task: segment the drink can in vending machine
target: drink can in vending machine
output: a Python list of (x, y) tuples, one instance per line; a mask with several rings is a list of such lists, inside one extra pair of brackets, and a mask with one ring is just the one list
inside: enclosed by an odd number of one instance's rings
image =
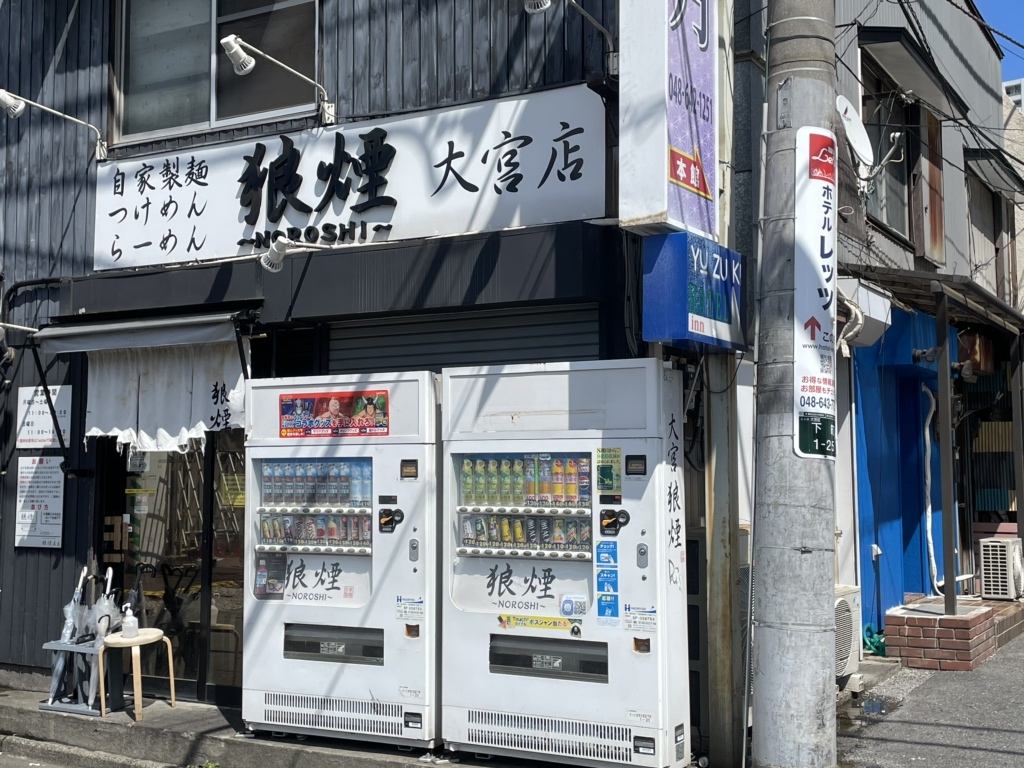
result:
[(537, 523), (535, 519), (531, 517), (527, 517), (524, 521), (525, 536), (527, 545), (532, 546), (538, 546), (538, 540)]
[(282, 518), (282, 530), (285, 544), (295, 544), (294, 524), (293, 519), (291, 515), (287, 515)]
[(487, 503), (490, 505), (496, 505), (500, 503), (499, 484), (499, 464), (496, 458), (487, 459), (486, 479), (487, 497)]
[(278, 544), (284, 544), (284, 536), (280, 516), (274, 515), (271, 520), (272, 534), (273, 543)]
[(502, 544), (511, 544), (513, 541), (511, 527), (509, 520), (507, 516), (502, 516), (500, 520), (500, 540)]
[(591, 520), (580, 520), (578, 523), (578, 528), (579, 548), (585, 551), (590, 549), (591, 543)]
[(563, 549), (565, 544), (564, 525), (563, 520), (557, 518), (553, 520), (552, 531), (552, 543), (556, 549)]
[(537, 526), (539, 533), (539, 544), (542, 548), (546, 548), (552, 546), (552, 529), (551, 520), (545, 517), (541, 517), (537, 522)]
[(486, 461), (483, 459), (476, 459), (474, 463), (474, 492), (475, 504), (480, 505), (486, 504), (487, 497), (486, 484)]
[(513, 501), (512, 488), (512, 464), (511, 459), (507, 457), (500, 458), (499, 469), (499, 503), (507, 505), (511, 505)]
[(317, 541), (317, 531), (316, 516), (305, 516), (305, 531), (304, 535), (305, 543), (310, 544), (315, 544)]
[(462, 504), (468, 506), (476, 504), (474, 487), (473, 463), (472, 459), (464, 458), (461, 464), (461, 473), (460, 477), (461, 483)]
[(524, 504), (529, 505), (536, 504), (538, 497), (537, 470), (537, 461), (535, 455), (524, 455)]
[(340, 541), (340, 536), (338, 528), (338, 524), (339, 520), (338, 516), (329, 516), (327, 522), (327, 543), (330, 545), (337, 545)]
[(473, 517), (473, 524), (475, 536), (475, 540), (477, 544), (485, 545), (487, 541), (487, 528), (484, 517), (478, 515)]
[(369, 515), (361, 515), (360, 519), (361, 537), (365, 544), (369, 545), (372, 539), (372, 517)]
[(570, 550), (577, 550), (579, 547), (577, 520), (566, 520), (564, 523), (564, 539), (565, 549)]
[(349, 541), (347, 520), (345, 516), (340, 516), (335, 519), (337, 519), (339, 543), (343, 544)]
[(261, 525), (260, 529), (261, 535), (261, 544), (270, 544), (272, 539), (272, 529), (269, 515), (265, 515), (261, 517)]
[(526, 541), (523, 522), (522, 519), (517, 517), (513, 520), (512, 524), (513, 540), (516, 545), (525, 545)]
[(522, 458), (515, 458), (512, 463), (511, 477), (512, 489), (512, 505), (523, 505), (525, 501), (524, 462)]
[(315, 518), (316, 524), (316, 538), (318, 544), (325, 544), (327, 536), (327, 517), (322, 515)]
[(463, 545), (472, 546), (476, 540), (472, 516), (466, 515), (461, 518), (462, 541)]
[(552, 502), (552, 461), (550, 455), (541, 453), (538, 457), (538, 466), (537, 470), (538, 480), (538, 498), (537, 503), (542, 506), (550, 506)]
[(565, 497), (564, 502), (566, 506), (573, 507), (578, 506), (579, 498), (579, 483), (578, 462), (576, 458), (571, 457), (567, 457), (565, 464)]
[(578, 466), (578, 475), (579, 491), (578, 506), (588, 508), (591, 506), (591, 461), (589, 457), (584, 457), (579, 459)]
[(499, 519), (497, 515), (493, 515), (489, 517), (488, 526), (488, 541), (493, 546), (500, 543), (500, 534)]
[(552, 460), (552, 504), (558, 506), (563, 505), (565, 500), (564, 493), (565, 467), (565, 462), (563, 458), (559, 457)]
[(359, 520), (359, 516), (353, 515), (348, 517), (348, 530), (350, 543), (361, 543), (361, 534)]

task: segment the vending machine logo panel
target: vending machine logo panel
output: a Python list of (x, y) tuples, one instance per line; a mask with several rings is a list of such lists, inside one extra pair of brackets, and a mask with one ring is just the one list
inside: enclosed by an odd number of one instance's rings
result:
[(387, 390), (322, 392), (299, 394), (280, 394), (279, 399), (279, 435), (284, 438), (363, 436), (385, 437), (389, 435), (389, 407)]

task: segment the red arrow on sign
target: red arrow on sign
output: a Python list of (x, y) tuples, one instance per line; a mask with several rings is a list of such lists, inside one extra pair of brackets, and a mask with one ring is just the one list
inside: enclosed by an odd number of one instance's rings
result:
[(803, 326), (805, 330), (809, 330), (811, 342), (815, 340), (816, 332), (820, 332), (822, 327), (816, 317), (812, 316)]

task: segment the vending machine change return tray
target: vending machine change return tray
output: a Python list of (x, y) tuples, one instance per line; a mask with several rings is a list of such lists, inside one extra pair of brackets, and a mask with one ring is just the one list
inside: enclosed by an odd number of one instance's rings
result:
[(286, 623), (284, 633), (284, 657), (288, 659), (383, 666), (384, 662), (384, 634), (383, 629)]
[(608, 643), (587, 641), (525, 637), (513, 637), (491, 634), (490, 639), (489, 668), (492, 673), (550, 678), (587, 682), (608, 683)]

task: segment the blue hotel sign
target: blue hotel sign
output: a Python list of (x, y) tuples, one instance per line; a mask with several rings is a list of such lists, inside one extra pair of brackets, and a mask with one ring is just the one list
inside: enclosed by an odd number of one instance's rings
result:
[(643, 238), (643, 340), (674, 344), (689, 341), (732, 349), (746, 350), (746, 282), (744, 278), (742, 256), (707, 239), (688, 232)]

